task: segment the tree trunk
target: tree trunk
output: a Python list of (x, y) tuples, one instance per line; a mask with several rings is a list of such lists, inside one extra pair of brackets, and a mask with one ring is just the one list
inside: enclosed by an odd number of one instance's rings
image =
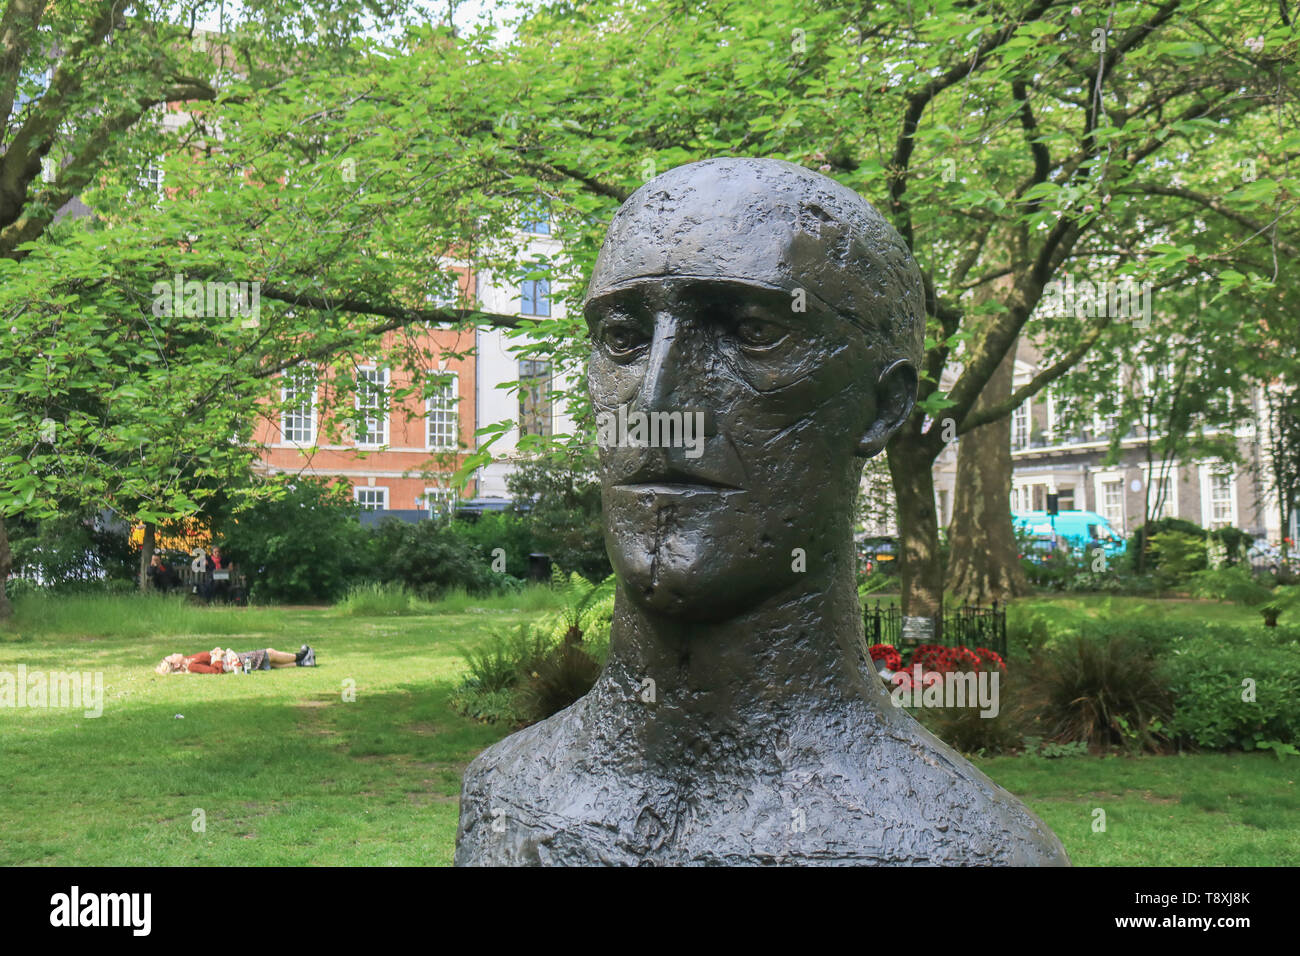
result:
[(7, 530), (4, 518), (0, 515), (0, 620), (12, 616), (12, 606), (6, 594), (6, 583), (12, 568), (12, 555), (7, 534)]
[[(1011, 473), (1011, 418), (1007, 416), (963, 434), (959, 441), (951, 526), (949, 530), (950, 550), (947, 589), (961, 600), (972, 603), (986, 603), (1031, 592), (1018, 553), (1010, 507)], [(1006, 399), (1013, 389), (1015, 349), (1013, 345), (998, 366), (972, 407), (973, 412)]]
[(141, 593), (146, 593), (150, 588), (148, 572), (155, 549), (155, 524), (146, 522), (144, 526), (144, 531), (141, 549), (139, 572), (139, 589)]
[(889, 442), (887, 455), (898, 508), (900, 580), (902, 612), (906, 617), (929, 617), (935, 619), (935, 638), (939, 636), (942, 607), (944, 571), (939, 542), (932, 469), (934, 457), (913, 435), (899, 433)]

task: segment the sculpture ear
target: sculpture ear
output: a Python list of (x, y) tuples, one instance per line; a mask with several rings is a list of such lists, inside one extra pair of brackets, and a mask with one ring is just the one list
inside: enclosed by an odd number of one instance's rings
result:
[(879, 376), (876, 389), (876, 418), (859, 442), (856, 451), (859, 456), (869, 458), (878, 454), (885, 446), (891, 436), (906, 420), (911, 413), (916, 400), (918, 379), (915, 368), (906, 359), (899, 359), (885, 368)]

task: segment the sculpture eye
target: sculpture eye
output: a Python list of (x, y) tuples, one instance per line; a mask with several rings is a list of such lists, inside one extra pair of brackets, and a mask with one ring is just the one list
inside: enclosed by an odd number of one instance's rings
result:
[(762, 351), (777, 347), (787, 336), (787, 330), (776, 323), (755, 317), (742, 317), (736, 321), (733, 330), (736, 338), (744, 348), (753, 351)]
[(601, 342), (614, 358), (628, 357), (647, 344), (647, 339), (640, 329), (634, 325), (624, 322), (606, 324), (601, 333)]

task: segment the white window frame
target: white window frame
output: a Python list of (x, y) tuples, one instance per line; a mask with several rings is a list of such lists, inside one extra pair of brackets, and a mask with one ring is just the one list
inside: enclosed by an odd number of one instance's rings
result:
[[(1227, 525), (1238, 526), (1238, 496), (1237, 469), (1233, 466), (1217, 460), (1201, 462), (1199, 468), (1201, 495), (1201, 526), (1208, 530)], [(1229, 501), (1229, 519), (1225, 522), (1214, 519), (1214, 503), (1212, 499), (1213, 479), (1216, 475), (1225, 475), (1228, 479)]]
[[(459, 450), (459, 373), (451, 372), (449, 373), (440, 373), (441, 377), (449, 378), (444, 387), (448, 388), (450, 393), (449, 407), (434, 409), (434, 403), (439, 399), (432, 397), (426, 399), (426, 425), (425, 429), (426, 449), (433, 451)], [(451, 441), (446, 443), (435, 443), (433, 433), (435, 421), (434, 414), (450, 415)]]
[[(389, 487), (380, 485), (356, 485), (354, 489), (354, 501), (364, 510), (372, 510), (385, 511), (389, 510)], [(362, 493), (378, 493), (382, 502), (380, 507), (370, 507), (361, 501)]]
[[(431, 518), (450, 518), (454, 512), (455, 505), (460, 496), (455, 489), (438, 487), (426, 487), (420, 500), (420, 506), (422, 510), (429, 511)], [(449, 506), (444, 513), (435, 513), (432, 506), (433, 501), (445, 501)]]
[(1068, 403), (1064, 402), (1049, 390), (1047, 398), (1048, 406), (1048, 418), (1047, 437), (1049, 444), (1063, 444), (1068, 436), (1063, 435), (1062, 422), (1064, 418), (1060, 406), (1068, 406)]
[(1012, 511), (1033, 511), (1033, 495), (1032, 490), (1034, 486), (1042, 482), (1037, 479), (1032, 480), (1014, 481), (1011, 493), (1012, 504)]
[[(1011, 446), (1013, 451), (1029, 449), (1032, 430), (1032, 399), (1027, 399), (1012, 411), (1011, 428)], [(1019, 434), (1023, 430), (1023, 440), (1019, 440)]]
[[(1105, 517), (1110, 524), (1122, 534), (1127, 534), (1127, 483), (1124, 472), (1118, 470), (1094, 472), (1094, 489), (1095, 511)], [(1106, 484), (1118, 483), (1120, 488), (1118, 519), (1106, 512), (1105, 505), (1105, 492)]]
[[(1169, 481), (1170, 490), (1160, 511), (1152, 514), (1150, 518), (1154, 521), (1164, 517), (1182, 517), (1179, 506), (1179, 464), (1171, 464), (1165, 477)], [(1150, 491), (1151, 482), (1153, 477), (1157, 479), (1161, 477), (1162, 467), (1158, 462), (1150, 469), (1144, 461), (1141, 465), (1143, 477), (1143, 494), (1147, 495)], [(1154, 506), (1154, 496), (1150, 500)]]
[[(549, 278), (521, 280), (519, 289), (520, 293), (520, 315), (531, 317), (551, 317), (553, 313), (552, 284)], [(546, 302), (546, 312), (524, 312), (525, 303), (524, 286), (527, 282), (534, 282), (533, 299), (534, 305), (539, 298), (538, 285), (544, 283), (548, 286), (545, 294)]]
[[(1083, 510), (1079, 508), (1080, 488), (1079, 484), (1077, 481), (1069, 488), (1063, 490), (1060, 485), (1055, 485), (1051, 492), (1058, 496), (1058, 506), (1060, 511), (1071, 510)], [(1071, 505), (1068, 509), (1060, 502), (1060, 498), (1066, 494), (1067, 490)]]
[[(386, 445), (390, 436), (390, 411), (387, 394), (390, 383), (390, 370), (372, 365), (358, 367), (358, 378), (357, 393), (355, 397), (355, 406), (358, 411), (373, 408), (378, 411), (378, 406), (362, 406), (362, 394), (361, 375), (379, 372), (383, 380), (378, 384), (383, 391), (383, 409), (382, 428), (378, 426), (379, 419), (366, 416), (366, 437), (363, 441), (358, 435), (355, 443), (359, 447), (377, 448)], [(382, 430), (381, 440), (375, 442), (374, 435)], [(371, 427), (372, 422), (376, 423), (376, 428)]]
[[(291, 417), (301, 420), (302, 405), (281, 409), (280, 428), (282, 443), (302, 447), (311, 447), (315, 444), (317, 433), (317, 420), (319, 385), (313, 378), (310, 407), (306, 417), (308, 436), (304, 439), (293, 437), (301, 432), (301, 427), (293, 427), (288, 423)], [(289, 388), (282, 384), (281, 389), (281, 402), (289, 402), (292, 393), (296, 396), (297, 390)], [(310, 369), (310, 366), (298, 366), (297, 369)]]

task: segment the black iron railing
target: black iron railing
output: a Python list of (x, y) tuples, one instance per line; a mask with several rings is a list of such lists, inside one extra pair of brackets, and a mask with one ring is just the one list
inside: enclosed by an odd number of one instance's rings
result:
[[(995, 651), (1005, 659), (1007, 655), (1006, 620), (1006, 607), (995, 600), (990, 606), (964, 604), (959, 607), (945, 610), (942, 620), (942, 628), (933, 642), (947, 646), (982, 647)], [(897, 605), (882, 606), (878, 600), (873, 605), (864, 606), (864, 621), (866, 642), (869, 646), (875, 644), (888, 644), (899, 647), (902, 633), (902, 609)]]

